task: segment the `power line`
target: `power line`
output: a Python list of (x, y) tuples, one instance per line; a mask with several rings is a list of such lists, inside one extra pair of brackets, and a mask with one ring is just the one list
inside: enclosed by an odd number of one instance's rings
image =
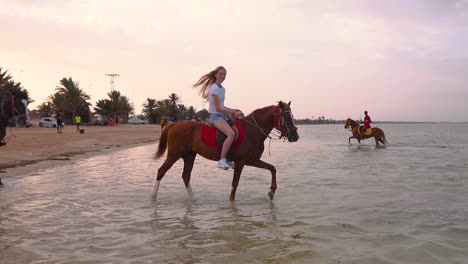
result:
[(110, 81), (111, 91), (114, 91), (114, 78), (119, 77), (121, 76), (119, 74), (111, 73), (107, 73), (106, 75), (110, 77)]

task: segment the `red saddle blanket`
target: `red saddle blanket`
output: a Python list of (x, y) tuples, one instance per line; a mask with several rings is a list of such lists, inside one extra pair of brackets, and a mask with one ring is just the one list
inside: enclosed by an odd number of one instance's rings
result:
[[(201, 141), (208, 145), (213, 146), (221, 147), (221, 145), (217, 143), (216, 138), (216, 134), (217, 130), (215, 127), (209, 126), (205, 124), (202, 124), (201, 133)], [(244, 136), (244, 133), (242, 125), (240, 120), (236, 118), (235, 124), (239, 132), (238, 138), (233, 143), (231, 147), (235, 147), (241, 144), (243, 140)]]

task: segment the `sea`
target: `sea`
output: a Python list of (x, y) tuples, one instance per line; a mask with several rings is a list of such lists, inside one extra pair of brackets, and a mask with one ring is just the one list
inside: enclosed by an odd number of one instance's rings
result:
[(269, 171), (250, 167), (243, 169), (235, 201), (229, 201), (233, 170), (224, 171), (216, 168), (216, 162), (197, 157), (192, 174), (191, 184), (195, 198), (189, 198), (181, 177), (183, 162), (177, 162), (162, 180), (156, 202), (151, 199), (156, 174), (163, 161), (152, 159), (157, 148), (155, 143), (73, 160), (56, 167), (22, 176), (4, 178), (4, 187), (0, 188), (0, 263), (285, 263), (468, 263), (468, 124), (376, 124), (386, 132), (388, 146), (376, 146), (373, 139), (347, 144), (350, 133), (341, 125), (299, 125), (300, 140), (294, 143), (277, 140), (265, 140), (265, 151), (262, 159), (276, 167), (278, 188), (273, 201), (267, 196), (272, 178)]

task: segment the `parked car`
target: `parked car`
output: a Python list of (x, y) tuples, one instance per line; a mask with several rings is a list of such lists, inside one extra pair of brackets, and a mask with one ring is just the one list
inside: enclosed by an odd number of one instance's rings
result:
[(130, 118), (127, 123), (130, 124), (136, 125), (139, 124), (147, 124), (147, 122), (138, 118), (139, 117), (134, 116)]
[[(57, 127), (57, 122), (56, 118), (50, 117), (45, 117), (40, 119), (39, 124), (40, 127), (53, 127), (53, 128)], [(65, 126), (64, 122), (62, 125)]]

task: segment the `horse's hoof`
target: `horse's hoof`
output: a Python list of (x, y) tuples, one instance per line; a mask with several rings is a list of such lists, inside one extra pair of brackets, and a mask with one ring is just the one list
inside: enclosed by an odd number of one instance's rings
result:
[(269, 192), (268, 193), (268, 197), (269, 195), (270, 200), (273, 200), (275, 193), (271, 191)]

